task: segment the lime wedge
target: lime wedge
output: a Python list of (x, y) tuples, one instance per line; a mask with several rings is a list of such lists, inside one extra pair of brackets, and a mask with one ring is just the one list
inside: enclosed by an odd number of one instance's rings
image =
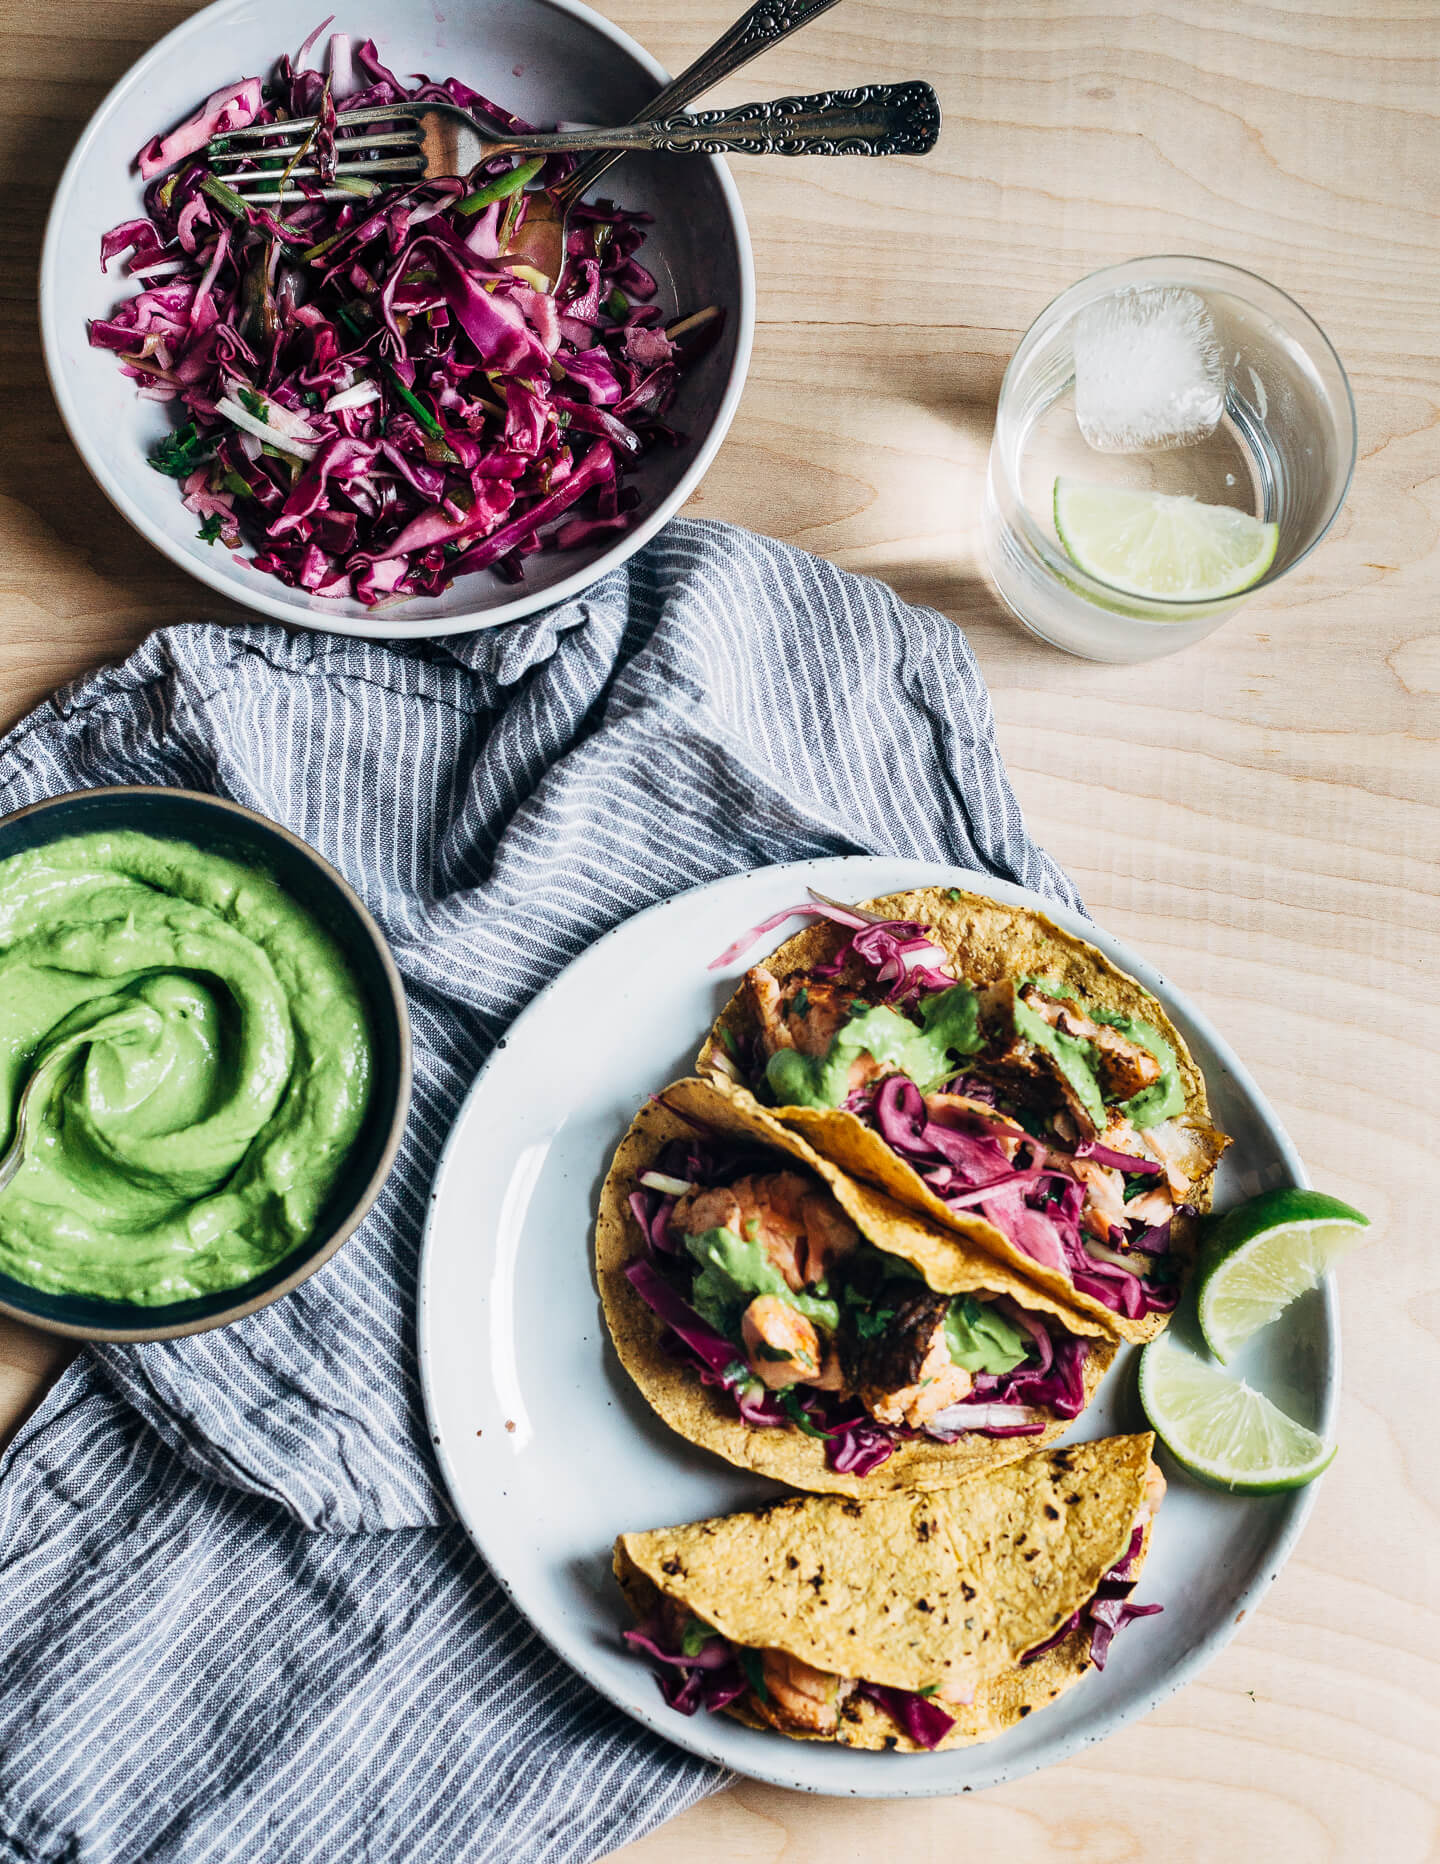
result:
[(1232, 507), (1202, 503), (1194, 498), (1088, 483), (1060, 476), (1054, 486), (1054, 524), (1064, 549), (1081, 570), (1118, 590), (1138, 597), (1172, 601), (1208, 601), (1234, 596), (1254, 585), (1269, 570), (1278, 549), (1278, 527)]
[(1148, 1420), (1177, 1461), (1200, 1482), (1239, 1493), (1262, 1495), (1302, 1487), (1321, 1473), (1333, 1459), (1335, 1448), (1279, 1410), (1267, 1397), (1176, 1345), (1164, 1334), (1144, 1347), (1140, 1360), (1139, 1395)]
[(1201, 1249), (1196, 1273), (1199, 1324), (1209, 1350), (1224, 1364), (1257, 1331), (1272, 1321), (1299, 1295), (1316, 1286), (1335, 1262), (1362, 1238), (1369, 1221), (1363, 1214), (1325, 1193), (1288, 1188), (1261, 1195), (1226, 1213), (1210, 1230)]

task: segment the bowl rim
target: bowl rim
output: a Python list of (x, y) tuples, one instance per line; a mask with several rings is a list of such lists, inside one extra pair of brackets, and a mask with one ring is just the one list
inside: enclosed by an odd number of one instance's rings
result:
[[(246, 0), (214, 0), (163, 36), (119, 77), (89, 117), (66, 163), (49, 208), (39, 267), (37, 299), (43, 358), (50, 389), (71, 443), (104, 495), (131, 527), (186, 573), (241, 606), (297, 627), (363, 639), (427, 639), (491, 628), (570, 601), (642, 548), (687, 502), (707, 472), (735, 417), (748, 375), (755, 327), (755, 274), (750, 234), (738, 188), (722, 156), (691, 157), (709, 164), (719, 187), (734, 244), (740, 284), (735, 351), (717, 413), (688, 468), (652, 513), (586, 566), (546, 589), (523, 592), (497, 606), (457, 616), (402, 619), (396, 610), (382, 609), (372, 624), (359, 617), (324, 614), (281, 599), (233, 571), (196, 558), (143, 514), (118, 477), (90, 450), (81, 414), (65, 380), (61, 362), (59, 318), (65, 314), (59, 276), (60, 223), (79, 185), (92, 142), (123, 96), (192, 38), (208, 38), (224, 16)], [(637, 41), (582, 0), (538, 0), (541, 4), (570, 15), (612, 42), (661, 87), (671, 76)]]
[[(394, 1165), (407, 1122), (413, 1082), (412, 1036), (402, 981), (382, 929), (349, 883), (317, 850), (288, 828), (248, 806), (202, 791), (157, 784), (113, 784), (64, 792), (0, 815), (0, 831), (23, 819), (64, 805), (99, 796), (151, 796), (157, 793), (204, 805), (256, 824), (307, 857), (339, 891), (375, 950), (387, 986), (398, 1029), (399, 1071), (396, 1099), (384, 1145), (374, 1171), (335, 1228), (293, 1271), (257, 1296), (241, 1300), (199, 1320), (159, 1327), (130, 1326), (104, 1327), (82, 1325), (38, 1315), (0, 1296), (0, 1315), (33, 1328), (79, 1341), (133, 1343), (174, 1339), (217, 1329), (254, 1313), (291, 1292), (333, 1257), (369, 1212)], [(129, 1312), (145, 1311), (130, 1303), (115, 1303)], [(240, 1294), (249, 1284), (241, 1283), (235, 1292)]]

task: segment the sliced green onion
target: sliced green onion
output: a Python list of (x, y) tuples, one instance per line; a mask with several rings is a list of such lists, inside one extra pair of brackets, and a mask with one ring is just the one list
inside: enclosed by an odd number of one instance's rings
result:
[(468, 215), (476, 213), (494, 201), (510, 197), (522, 189), (539, 173), (547, 158), (540, 156), (521, 163), (507, 173), (496, 178), (457, 203), (455, 211)]
[(244, 200), (215, 176), (207, 174), (200, 183), (201, 190), (233, 216), (248, 220), (248, 207)]
[(387, 366), (393, 386), (404, 404), (409, 408), (426, 432), (434, 438), (444, 440), (444, 430), (438, 421), (402, 380), (393, 366)]

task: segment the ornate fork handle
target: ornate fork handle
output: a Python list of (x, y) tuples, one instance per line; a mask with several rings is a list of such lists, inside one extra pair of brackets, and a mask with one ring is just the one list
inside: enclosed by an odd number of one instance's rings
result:
[(941, 123), (937, 96), (928, 82), (916, 81), (897, 85), (874, 85), (745, 105), (734, 109), (675, 115), (656, 121), (631, 124), (604, 131), (585, 130), (486, 144), (490, 152), (586, 149), (672, 153), (719, 153), (857, 155), (923, 154), (935, 145)]
[(662, 152), (852, 155), (923, 154), (933, 147), (939, 135), (941, 108), (930, 84), (917, 81), (898, 85), (874, 85), (752, 104), (732, 112), (714, 111), (669, 118), (650, 126), (663, 136), (647, 145)]
[[(838, 0), (756, 0), (731, 28), (637, 114), (636, 122), (653, 121), (669, 117), (759, 55), (835, 5)], [(583, 162), (556, 194), (563, 211), (586, 193), (600, 176), (618, 157), (619, 152)]]

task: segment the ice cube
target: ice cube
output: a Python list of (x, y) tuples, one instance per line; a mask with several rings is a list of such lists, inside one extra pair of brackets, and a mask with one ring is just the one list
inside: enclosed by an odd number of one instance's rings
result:
[(1103, 452), (1143, 452), (1169, 450), (1203, 441), (1214, 432), (1223, 414), (1225, 389), (1223, 361), (1208, 305), (1195, 291), (1178, 287), (1124, 287), (1091, 304), (1077, 315), (1073, 333), (1076, 420), (1088, 445)]

